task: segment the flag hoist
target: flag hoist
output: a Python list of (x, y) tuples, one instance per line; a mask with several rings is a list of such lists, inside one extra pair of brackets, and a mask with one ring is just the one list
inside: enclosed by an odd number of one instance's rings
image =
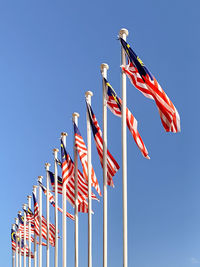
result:
[[(92, 210), (91, 191), (91, 128), (89, 115), (87, 110), (87, 156), (88, 154), (87, 159), (88, 164), (87, 168), (88, 176), (88, 267), (92, 267), (92, 219), (91, 214)], [(91, 104), (91, 98), (93, 95), (94, 94), (90, 91), (87, 91), (85, 94), (86, 100), (89, 104), (90, 106)]]
[[(21, 258), (22, 254), (21, 252), (22, 250), (22, 246), (21, 248), (22, 242), (21, 231), (18, 231), (18, 235), (19, 241), (18, 245), (19, 247), (18, 259), (19, 267), (23, 266), (22, 265), (22, 256)], [(22, 213), (21, 210), (20, 212), (19, 210), (18, 213), (21, 217)], [(17, 243), (17, 238), (16, 241)]]
[(55, 187), (55, 252), (54, 263), (54, 267), (58, 267), (58, 179), (57, 162), (58, 160), (57, 155), (59, 150), (56, 147), (54, 150), (53, 148), (54, 156), (54, 165)]
[[(15, 267), (15, 251), (12, 245), (12, 267)], [(15, 224), (12, 224), (12, 228), (10, 229), (12, 229), (11, 233), (14, 232), (15, 232)], [(12, 241), (13, 244), (13, 239), (15, 238), (11, 237)], [(16, 237), (16, 234), (15, 235)]]
[[(102, 83), (103, 91), (103, 139), (103, 267), (107, 267), (107, 94), (106, 90), (107, 88), (105, 83), (103, 79)], [(107, 64), (103, 63), (101, 65), (101, 69), (102, 77), (106, 79), (107, 79), (107, 71), (109, 68), (109, 66)]]
[(52, 165), (49, 163), (45, 163), (46, 175), (46, 185), (47, 189), (46, 202), (46, 210), (47, 226), (47, 238), (46, 255), (46, 267), (49, 267), (50, 262), (49, 261), (50, 254), (49, 241), (49, 221), (50, 223), (49, 214), (49, 172), (48, 174), (49, 168)]
[(17, 218), (15, 218), (15, 239), (16, 245), (16, 249), (15, 253), (16, 251), (15, 255), (16, 253), (15, 267), (18, 267), (18, 249), (19, 251), (18, 244), (18, 235), (17, 231), (19, 219)]
[[(23, 208), (24, 212), (24, 242), (23, 246), (24, 252), (24, 265), (22, 266), (26, 267), (26, 228), (27, 230), (26, 223), (26, 212), (25, 211), (27, 207), (27, 204), (24, 204), (22, 208)], [(21, 239), (20, 241), (20, 246), (21, 244)]]
[[(34, 267), (37, 267), (37, 236), (34, 230)], [(33, 192), (35, 196), (36, 198), (37, 196), (37, 186), (35, 185), (33, 185)], [(35, 220), (34, 223), (35, 225)], [(35, 226), (34, 227), (35, 229)]]
[[(38, 255), (39, 265), (37, 266), (42, 267), (42, 190), (40, 186), (39, 189), (39, 243), (38, 248), (39, 252)], [(38, 176), (38, 181), (42, 183), (43, 176)]]
[[(67, 206), (66, 193), (66, 181), (63, 180), (62, 193), (63, 212), (62, 215), (62, 245), (63, 253), (62, 251), (63, 257), (63, 261), (62, 266), (65, 267), (66, 267), (67, 251), (67, 247), (66, 236), (67, 232), (66, 219)], [(61, 139), (64, 145), (64, 146), (66, 150), (66, 141), (67, 133), (63, 132), (61, 134)]]
[[(75, 134), (74, 137), (74, 171), (75, 189), (75, 267), (78, 267), (78, 160), (77, 149), (75, 145)], [(78, 126), (78, 121), (79, 113), (76, 113), (76, 112), (72, 114), (73, 118), (73, 122)]]
[[(31, 267), (31, 224), (29, 220), (28, 225), (28, 249), (29, 247), (28, 256), (28, 267)], [(29, 195), (27, 196), (28, 202), (28, 208), (31, 209), (31, 195)]]
[[(127, 243), (128, 245), (127, 236), (127, 140), (126, 119), (126, 75), (124, 71), (122, 69), (122, 169), (123, 189), (123, 267), (127, 267), (128, 265), (128, 251)], [(121, 29), (119, 33), (119, 36), (126, 41), (126, 37), (128, 36), (128, 30), (126, 29)], [(126, 57), (124, 49), (121, 46), (121, 61), (122, 65), (126, 65)]]

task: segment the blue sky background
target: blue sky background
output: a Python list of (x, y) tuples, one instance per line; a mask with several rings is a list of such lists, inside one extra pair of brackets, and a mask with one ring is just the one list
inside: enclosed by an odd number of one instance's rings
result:
[[(27, 202), (26, 196), (32, 192), (32, 187), (36, 182), (38, 174), (45, 176), (44, 162), (53, 163), (52, 148), (60, 146), (59, 139), (61, 131), (68, 131), (67, 150), (73, 156), (73, 137), (71, 117), (74, 111), (80, 112), (79, 128), (86, 142), (86, 111), (83, 93), (88, 90), (93, 91), (92, 106), (100, 125), (102, 125), (102, 84), (99, 65), (104, 62), (109, 63), (108, 79), (120, 97), (121, 94), (120, 61), (120, 44), (116, 37), (120, 29), (125, 26), (129, 31), (128, 41), (157, 79), (178, 110), (181, 118), (181, 133), (177, 134), (164, 133), (155, 103), (146, 98), (127, 81), (127, 105), (138, 121), (138, 128), (151, 157), (150, 161), (143, 158), (131, 135), (127, 131), (128, 143), (128, 256), (129, 266), (146, 267), (185, 267), (200, 266), (200, 225), (199, 134), (199, 68), (198, 64), (200, 40), (199, 33), (199, 1), (157, 1), (62, 1), (0, 1), (0, 88), (1, 92), (0, 105), (1, 127), (0, 136), (1, 158), (1, 246), (1, 266), (11, 266), (10, 228), (18, 211), (22, 209), (22, 204)], [(108, 266), (122, 267), (122, 174), (121, 168), (114, 179), (115, 188), (108, 191)], [(102, 266), (102, 214), (103, 198), (99, 203), (93, 202), (93, 266)], [(114, 116), (108, 110), (108, 142), (109, 148), (121, 167), (121, 136), (120, 119)], [(87, 266), (87, 215), (81, 213), (79, 223), (79, 267)], [(67, 266), (74, 266), (74, 223), (68, 220), (67, 246)], [(93, 143), (93, 165), (102, 190), (102, 170), (94, 142)], [(53, 250), (50, 251), (53, 265)], [(53, 209), (51, 209), (51, 217), (53, 222)], [(62, 260), (60, 252), (59, 267)], [(72, 208), (68, 206), (68, 210), (72, 212)], [(45, 264), (45, 248), (43, 259)], [(59, 244), (61, 250), (61, 238)]]

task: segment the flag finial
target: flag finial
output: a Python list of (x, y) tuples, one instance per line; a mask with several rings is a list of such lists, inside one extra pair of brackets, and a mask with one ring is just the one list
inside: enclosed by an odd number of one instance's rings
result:
[(22, 208), (25, 210), (26, 210), (27, 204), (23, 204)]
[(20, 211), (18, 211), (18, 214), (21, 215), (23, 213)]
[(129, 33), (127, 29), (123, 28), (119, 31), (119, 36), (123, 38), (124, 34), (126, 36), (128, 36)]
[(62, 132), (61, 135), (61, 137), (66, 136), (67, 136), (69, 135), (65, 132)]
[(104, 69), (108, 70), (109, 69), (109, 65), (105, 63), (102, 63), (100, 67), (101, 71), (101, 74), (104, 70)]
[(49, 163), (45, 163), (45, 167), (46, 169), (50, 167), (52, 165)]
[(80, 116), (79, 113), (75, 112), (72, 114), (73, 118), (77, 117), (78, 118)]
[(31, 195), (27, 195), (27, 198), (28, 200), (32, 198), (32, 196)]
[(85, 94), (86, 97), (91, 96), (93, 96), (93, 92), (91, 91), (87, 91)]

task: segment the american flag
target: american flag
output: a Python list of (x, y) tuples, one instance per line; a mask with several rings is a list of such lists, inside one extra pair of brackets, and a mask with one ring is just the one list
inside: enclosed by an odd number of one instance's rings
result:
[[(140, 135), (137, 129), (137, 121), (128, 108), (126, 108), (126, 118), (127, 126), (131, 133), (138, 147), (145, 158), (150, 159), (149, 155), (148, 157), (148, 152)], [(107, 104), (112, 113), (117, 116), (121, 117), (122, 113), (121, 108), (122, 110), (122, 101), (117, 95), (112, 87), (107, 81), (104, 77), (104, 81), (107, 86)]]
[[(84, 141), (78, 128), (76, 124), (74, 122), (74, 129), (75, 141), (75, 145), (77, 149), (82, 166), (83, 170), (83, 175), (86, 181), (88, 180), (88, 176), (87, 173), (88, 169), (87, 154), (87, 149)], [(92, 170), (91, 171), (91, 184), (96, 190), (101, 197), (101, 193), (100, 189), (95, 173), (93, 168), (91, 165)]]
[(155, 78), (148, 70), (141, 60), (130, 47), (130, 45), (125, 42), (122, 38), (119, 38), (123, 48), (125, 51), (128, 58), (128, 63), (126, 66), (122, 66), (122, 70), (126, 73), (130, 80), (132, 84), (148, 98), (155, 100), (160, 116), (164, 129), (168, 132), (180, 132), (180, 117), (178, 112), (173, 104), (159, 84)]
[[(34, 193), (33, 192), (34, 208), (34, 216), (35, 230), (35, 234), (39, 236), (40, 230), (40, 224), (39, 207), (36, 198)], [(54, 225), (50, 223), (49, 226), (49, 243), (53, 246), (55, 246), (55, 227)], [(43, 215), (42, 217), (42, 236), (46, 241), (47, 239), (47, 222)]]
[[(99, 155), (100, 161), (102, 167), (103, 169), (103, 144), (102, 133), (99, 125), (91, 107), (89, 103), (86, 101), (87, 108), (89, 116), (90, 122), (94, 137), (97, 150)], [(118, 164), (114, 158), (111, 154), (107, 148), (107, 184), (111, 186), (114, 186), (113, 179), (113, 177), (115, 174), (119, 169), (120, 168)]]
[[(49, 201), (53, 206), (54, 208), (55, 206), (55, 202), (53, 194), (49, 191)], [(38, 182), (43, 191), (46, 196), (47, 196), (47, 190), (45, 186), (39, 181)], [(67, 217), (73, 220), (74, 220), (74, 216), (71, 214), (67, 212), (66, 215)], [(64, 212), (63, 211), (58, 205), (58, 208), (57, 208), (60, 212)]]

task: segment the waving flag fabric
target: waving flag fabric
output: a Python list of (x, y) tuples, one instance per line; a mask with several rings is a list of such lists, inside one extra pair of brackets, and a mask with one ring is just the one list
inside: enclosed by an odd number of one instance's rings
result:
[[(133, 137), (138, 147), (145, 158), (150, 159), (149, 155), (148, 157), (148, 152), (140, 135), (137, 129), (137, 121), (128, 108), (126, 108), (126, 118), (127, 126)], [(104, 81), (107, 87), (107, 103), (108, 107), (114, 115), (121, 117), (122, 111), (121, 113), (122, 105), (122, 101), (117, 95), (112, 87), (107, 81), (104, 77)]]
[[(33, 192), (34, 208), (34, 215), (35, 231), (36, 235), (40, 236), (39, 235), (39, 228), (40, 223), (39, 208), (36, 198), (34, 193)], [(49, 243), (53, 246), (55, 246), (55, 227), (54, 225), (50, 223), (49, 226)], [(46, 241), (47, 239), (47, 222), (43, 215), (42, 217), (42, 236)]]
[[(54, 208), (55, 206), (55, 201), (52, 193), (49, 191), (49, 201), (53, 206)], [(43, 191), (46, 196), (47, 196), (47, 190), (45, 186), (39, 181), (38, 182)], [(74, 216), (71, 214), (67, 212), (66, 215), (67, 217), (73, 220), (74, 220)], [(64, 212), (63, 211), (58, 205), (58, 208), (57, 208), (60, 212)]]
[[(95, 141), (96, 147), (99, 155), (100, 161), (100, 162), (103, 169), (103, 144), (102, 133), (96, 118), (90, 105), (86, 100), (86, 102), (87, 108), (89, 116), (91, 126), (93, 134)], [(119, 169), (119, 165), (111, 154), (107, 148), (107, 184), (111, 186), (114, 186), (113, 179), (113, 177), (115, 174)]]
[(119, 38), (123, 48), (125, 51), (128, 58), (128, 65), (122, 66), (122, 70), (126, 73), (130, 80), (133, 85), (139, 90), (147, 97), (155, 100), (160, 116), (164, 129), (168, 132), (180, 132), (180, 117), (175, 107), (155, 78), (148, 70), (141, 60), (130, 47), (130, 45), (125, 42), (122, 38)]
[[(88, 180), (88, 176), (87, 174), (88, 170), (87, 153), (87, 149), (84, 141), (76, 124), (74, 122), (74, 129), (75, 141), (75, 145), (77, 149), (82, 166), (83, 170), (83, 175), (86, 181)], [(99, 185), (93, 168), (91, 165), (91, 184), (96, 190), (101, 197), (101, 193)]]

